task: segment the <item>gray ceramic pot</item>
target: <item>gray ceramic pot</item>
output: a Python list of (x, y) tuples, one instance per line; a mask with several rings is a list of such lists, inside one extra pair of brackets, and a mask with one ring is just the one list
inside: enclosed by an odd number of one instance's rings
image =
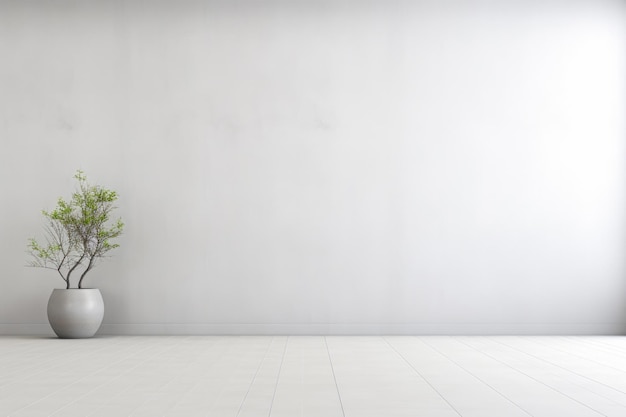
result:
[(102, 322), (104, 314), (104, 303), (99, 289), (54, 289), (49, 299), (47, 310), (48, 319), (52, 328), (58, 337), (63, 338), (88, 338), (94, 336), (98, 330)]

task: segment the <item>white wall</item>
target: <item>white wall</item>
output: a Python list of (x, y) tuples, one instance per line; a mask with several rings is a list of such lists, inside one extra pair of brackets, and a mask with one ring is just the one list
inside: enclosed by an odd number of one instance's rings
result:
[(0, 333), (49, 333), (44, 312), (50, 291), (63, 282), (50, 271), (26, 268), (26, 238), (40, 235), (40, 209), (53, 207), (57, 197), (73, 191), (72, 172), (81, 167), (92, 180), (120, 192), (119, 212), (128, 225), (119, 251), (87, 279), (103, 291), (107, 308), (103, 333), (621, 333), (626, 326), (625, 223), (626, 1), (449, 1), (395, 2), (251, 1), (247, 2), (49, 1), (0, 1), (0, 231)]

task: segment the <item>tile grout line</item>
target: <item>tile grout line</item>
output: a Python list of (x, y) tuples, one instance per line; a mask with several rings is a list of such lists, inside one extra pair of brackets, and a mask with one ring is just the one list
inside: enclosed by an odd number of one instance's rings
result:
[[(166, 410), (163, 410), (170, 415), (173, 410), (182, 402), (185, 397), (190, 395), (191, 391), (197, 387), (200, 383), (200, 381), (196, 381), (190, 389), (187, 392), (183, 394), (175, 401), (167, 406)], [(161, 386), (161, 389), (175, 382), (181, 375), (185, 374), (181, 371), (175, 377), (171, 378), (168, 382)], [(212, 359), (210, 366), (218, 364), (223, 356), (221, 356), (213, 360)], [(136, 413), (138, 409), (147, 403), (145, 400), (142, 404), (137, 407), (129, 417)], [(240, 336), (236, 336), (236, 343), (241, 344)], [(211, 403), (210, 409), (213, 409), (216, 398)], [(187, 368), (191, 367), (194, 364), (191, 362), (187, 364)], [(228, 347), (222, 351), (222, 355), (225, 352), (229, 352)], [(220, 391), (220, 396), (224, 391), (225, 387), (224, 385)], [(220, 341), (224, 340), (224, 338), (220, 338), (216, 344)], [(210, 347), (214, 347), (213, 345)]]
[[(159, 391), (175, 382), (182, 375), (184, 371), (180, 370), (178, 373), (165, 382), (159, 385)], [(134, 415), (146, 404), (151, 400), (147, 398), (138, 404), (134, 406), (128, 415), (128, 417), (132, 417)], [(211, 344), (209, 347), (211, 350), (216, 348), (217, 344), (218, 346), (223, 339), (223, 338), (218, 336)], [(176, 405), (175, 404), (171, 404), (164, 412), (170, 411), (169, 410)], [(211, 366), (212, 365), (217, 362), (221, 356), (218, 357), (218, 358), (211, 362)], [(192, 366), (192, 363), (187, 363), (185, 370)], [(97, 410), (88, 415), (87, 417), (89, 417), (99, 410)], [(140, 384), (140, 382), (136, 382), (135, 386)], [(118, 393), (117, 396), (121, 395), (123, 393)]]
[[(22, 363), (14, 364), (11, 360), (18, 358), (22, 358), (32, 356), (40, 356), (44, 353), (47, 354), (51, 353), (49, 349), (50, 345), (44, 342), (41, 346), (34, 346), (25, 342), (13, 345), (12, 345), (10, 350), (0, 349), (0, 355), (3, 361), (3, 365), (0, 369), (0, 373), (6, 374), (7, 371), (16, 374), (22, 374), (23, 370)], [(20, 345), (26, 345), (30, 349), (26, 352), (13, 349), (16, 347), (19, 349)], [(36, 363), (26, 370), (35, 369), (39, 366)], [(0, 346), (4, 339), (0, 338)], [(5, 384), (0, 384), (1, 388)], [(42, 338), (43, 341), (48, 340)], [(47, 361), (48, 365), (51, 361)], [(12, 370), (18, 370), (15, 372)]]
[(327, 336), (324, 336), (324, 341), (326, 346), (326, 350), (328, 355), (330, 365), (338, 397), (343, 417), (344, 416), (345, 417), (345, 413), (337, 381), (331, 356), (330, 353), (327, 341)]
[(464, 371), (475, 378), (479, 381), (487, 386), (502, 397), (517, 407), (525, 413), (531, 416), (533, 415), (530, 412), (522, 407), (514, 401), (506, 396), (498, 390), (493, 387), (493, 386), (465, 368), (445, 354), (422, 339), (421, 342), (439, 354), (444, 357)]
[[(613, 347), (605, 344), (601, 342), (586, 341), (582, 341), (576, 337), (565, 336), (564, 339), (570, 343), (575, 343), (578, 348), (586, 350), (594, 349), (600, 352), (601, 351), (603, 355), (618, 358), (623, 361), (626, 357), (623, 349)], [(605, 364), (604, 362), (604, 366), (612, 367), (613, 366)], [(622, 369), (618, 369), (622, 372), (625, 371)]]
[[(145, 363), (147, 361), (167, 351), (171, 350), (175, 348), (184, 341), (184, 339), (175, 344), (160, 350), (154, 353), (147, 358), (143, 359), (130, 368), (128, 368), (120, 374), (116, 376), (110, 380), (103, 382), (86, 392), (82, 395), (69, 402), (49, 415), (49, 417), (53, 416), (86, 397), (99, 388), (106, 385), (111, 383), (127, 375), (129, 372)], [(115, 362), (117, 363), (127, 359), (127, 357), (121, 360)], [(91, 415), (99, 410), (94, 410)], [(152, 346), (150, 346), (146, 349), (148, 349)]]
[(608, 417), (603, 413), (576, 399), (547, 384), (534, 377), (531, 376), (524, 372), (520, 370), (515, 368), (507, 363), (496, 358), (491, 355), (480, 350), (462, 341), (455, 338), (458, 342), (491, 359), (509, 368), (514, 371), (519, 373), (541, 384), (555, 392), (597, 413), (603, 416)]
[[(169, 405), (167, 409), (168, 415), (171, 415), (172, 410), (175, 410), (175, 407), (182, 402), (184, 397), (189, 395), (189, 394), (193, 389), (197, 388), (201, 381), (196, 381), (193, 386), (189, 391), (181, 396), (175, 403)], [(219, 394), (215, 396), (210, 403), (209, 410), (213, 410), (215, 403), (219, 400), (226, 389), (227, 385), (223, 384), (220, 390), (219, 389)], [(240, 346), (241, 344), (241, 335), (236, 336), (227, 336), (227, 338), (235, 338)], [(211, 366), (220, 363), (220, 359), (216, 359), (211, 362)], [(229, 353), (236, 349), (231, 346), (229, 351), (228, 348), (223, 351)], [(175, 381), (177, 377), (171, 379), (165, 386), (169, 385)], [(244, 348), (245, 351), (245, 345)]]
[(272, 336), (265, 353), (263, 358), (262, 358), (252, 379), (244, 396), (238, 409), (237, 413), (235, 417), (239, 417), (244, 404), (257, 377), (262, 366), (265, 362), (267, 358), (273, 343), (274, 343), (275, 337), (276, 336)]
[(610, 389), (618, 392), (622, 394), (626, 394), (626, 392), (600, 381), (594, 379), (585, 375), (571, 370), (548, 360), (522, 350), (500, 341), (493, 340), (497, 343), (501, 344), (519, 352), (537, 359), (541, 361), (552, 365), (558, 368), (588, 380), (592, 382), (603, 386)]
[[(100, 373), (109, 368), (111, 364), (107, 364), (98, 368), (97, 370), (91, 372), (68, 384), (18, 409), (11, 411), (11, 414), (17, 413), (45, 400), (46, 399), (52, 397), (62, 391), (70, 388), (87, 378)], [(141, 348), (141, 350), (130, 353), (126, 356), (112, 363), (115, 364), (122, 362), (142, 352), (151, 348), (149, 345)], [(46, 371), (44, 370), (32, 375), (27, 378), (27, 380)], [(55, 413), (64, 408), (69, 404), (73, 403), (76, 400), (74, 400), (54, 412)], [(63, 365), (57, 365), (49, 369), (54, 369)], [(97, 350), (106, 350), (106, 346)], [(85, 395), (92, 391), (90, 389)]]
[[(493, 340), (491, 336), (485, 338), (494, 343), (499, 344), (506, 348), (515, 352), (529, 357), (533, 359), (544, 363), (558, 369), (556, 370), (550, 370), (550, 375), (560, 377), (558, 371), (565, 372), (587, 380), (592, 383), (601, 385), (607, 388), (613, 388), (606, 385), (588, 378), (575, 372), (550, 362), (546, 360), (523, 351), (519, 349), (515, 348), (497, 340)], [(615, 400), (588, 387), (578, 382), (574, 382), (568, 379), (567, 381), (571, 384), (574, 385), (587, 392), (619, 406), (623, 408), (626, 404)]]
[(605, 342), (601, 340), (591, 340), (583, 339), (579, 336), (565, 336), (564, 338), (567, 340), (571, 340), (575, 341), (579, 346), (583, 346), (583, 345), (588, 347), (592, 346), (596, 347), (600, 347), (608, 354), (619, 356), (626, 356), (623, 347), (619, 347), (613, 344)]
[(276, 384), (274, 388), (274, 391), (270, 405), (270, 409), (267, 417), (271, 417), (271, 415), (275, 398), (280, 378), (280, 376), (285, 356), (290, 336), (287, 336), (287, 338), (285, 342), (285, 346), (283, 352), (276, 379)]
[(389, 342), (385, 336), (381, 336), (382, 338), (387, 344), (406, 364), (421, 378), (444, 400), (444, 402), (448, 404), (458, 415), (462, 417), (462, 415), (443, 395), (420, 373), (401, 353)]
[[(65, 366), (62, 364), (58, 364), (58, 360), (48, 360), (42, 364), (47, 367), (43, 370), (41, 369), (41, 364), (36, 364), (26, 369), (28, 370), (35, 369), (39, 368), (37, 372), (19, 377), (13, 381), (0, 384), (0, 388), (4, 388), (8, 386), (17, 382), (23, 381), (27, 381), (43, 373), (48, 372), (57, 368), (62, 368)], [(106, 346), (99, 348), (95, 351), (90, 351), (87, 353), (82, 354), (81, 359), (87, 359), (95, 353), (101, 351), (105, 350), (110, 347)], [(63, 351), (64, 355), (68, 356), (67, 360), (76, 359), (71, 356), (75, 354), (71, 351), (69, 352)], [(122, 345), (122, 342), (119, 342), (118, 345)], [(21, 374), (23, 372), (17, 372), (17, 374)], [(66, 340), (72, 340), (70, 339), (63, 339)]]
[(447, 355), (442, 352), (425, 341), (421, 339), (421, 342), (440, 355), (447, 359), (455, 365), (482, 383), (487, 386), (499, 395), (506, 400), (517, 407), (526, 414), (533, 416), (530, 412), (522, 407), (514, 401), (495, 388), (490, 384), (485, 381), (452, 359)]
[[(612, 369), (623, 374), (626, 374), (626, 370), (616, 368), (610, 365), (595, 360), (576, 353), (571, 353), (571, 352), (561, 348), (548, 345), (550, 349), (556, 350), (564, 353), (587, 361), (592, 362), (598, 365)], [(546, 346), (546, 344), (536, 340), (533, 340), (534, 343), (544, 346)]]

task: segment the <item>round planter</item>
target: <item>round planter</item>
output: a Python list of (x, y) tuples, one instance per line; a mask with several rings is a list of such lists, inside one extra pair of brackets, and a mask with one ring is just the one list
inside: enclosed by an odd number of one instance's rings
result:
[(98, 330), (102, 322), (104, 314), (104, 303), (99, 289), (54, 289), (49, 299), (47, 310), (48, 319), (51, 326), (58, 337), (63, 338), (88, 338), (94, 336)]

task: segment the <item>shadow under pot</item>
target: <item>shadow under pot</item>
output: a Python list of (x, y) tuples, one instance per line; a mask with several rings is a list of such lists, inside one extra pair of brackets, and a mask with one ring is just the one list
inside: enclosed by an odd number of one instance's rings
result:
[(60, 338), (89, 338), (95, 335), (101, 325), (104, 314), (104, 304), (102, 296), (99, 289), (85, 288), (81, 289), (54, 289), (48, 301), (47, 312), (49, 322), (56, 335)]

